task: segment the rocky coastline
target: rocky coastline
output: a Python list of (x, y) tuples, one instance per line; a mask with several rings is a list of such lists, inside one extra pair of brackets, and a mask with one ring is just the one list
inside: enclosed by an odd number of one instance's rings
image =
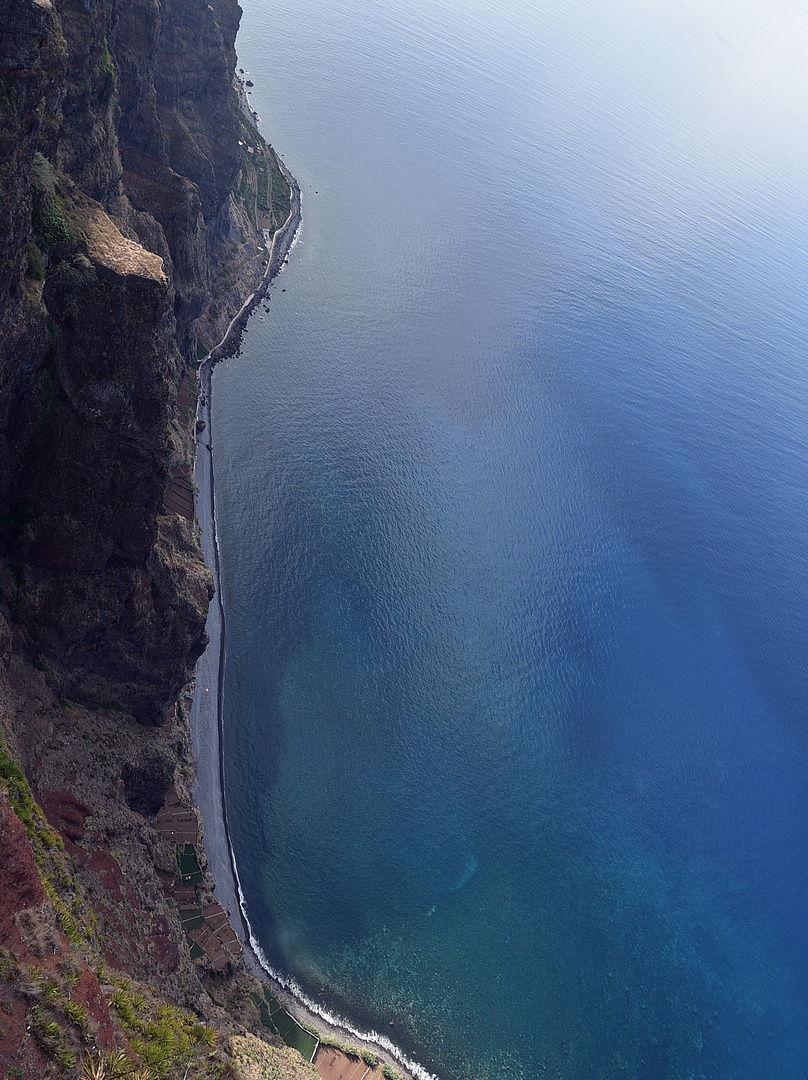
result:
[(274, 153), (239, 107), (235, 46), (240, 10), (234, 0), (137, 0), (123, 8), (106, 0), (1, 0), (0, 5), (0, 1074), (17, 1079), (60, 1077), (315, 1077), (317, 1072), (282, 1040), (218, 902), (200, 838), (189, 721), (190, 681), (206, 642), (204, 627), (213, 588), (195, 526), (193, 481), (200, 366), (260, 295), (284, 247), (267, 256), (266, 237), (292, 218), (290, 186)]
[[(299, 224), (300, 192), (286, 168), (257, 130), (235, 67), (240, 10), (235, 0), (0, 0), (0, 1075), (14, 1079), (390, 1077), (399, 1074), (368, 1046), (337, 1047), (345, 1035), (316, 1021), (324, 1039), (317, 1073), (285, 1024), (280, 1003), (299, 1008), (279, 985), (271, 988), (250, 950), (232, 880), (220, 791), (205, 770), (219, 774), (218, 733), (190, 723), (202, 700), (206, 656), (220, 662), (215, 640), (210, 374), (215, 362), (237, 350), (242, 327), (281, 267)], [(217, 806), (194, 795), (219, 790)], [(229, 924), (228, 911), (247, 945), (243, 950)]]

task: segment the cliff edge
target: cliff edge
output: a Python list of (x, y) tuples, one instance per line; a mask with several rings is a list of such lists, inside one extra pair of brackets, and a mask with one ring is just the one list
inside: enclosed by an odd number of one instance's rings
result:
[[(151, 0), (123, 5), (107, 0), (4, 0), (0, 6), (0, 481), (0, 599), (33, 656), (57, 674), (62, 696), (89, 704), (116, 703), (143, 722), (160, 725), (204, 646), (204, 618), (211, 590), (180, 490), (165, 504), (170, 484), (190, 475), (196, 365), (264, 273), (265, 242), (250, 195), (243, 118), (233, 90), (234, 42), (241, 10), (233, 0)], [(281, 222), (290, 197), (285, 186), (275, 210)], [(271, 149), (262, 147), (263, 159), (278, 176)]]
[(260, 290), (267, 267), (266, 239), (289, 215), (290, 190), (274, 154), (241, 111), (233, 74), (240, 9), (233, 0), (0, 0), (0, 1074), (4, 1077), (306, 1077), (316, 1074), (267, 1021), (267, 997), (245, 971), (238, 944), (216, 902), (191, 798), (193, 771), (188, 723), (189, 681), (206, 642), (204, 628), (213, 582), (201, 554), (192, 504), (198, 368), (250, 294)]

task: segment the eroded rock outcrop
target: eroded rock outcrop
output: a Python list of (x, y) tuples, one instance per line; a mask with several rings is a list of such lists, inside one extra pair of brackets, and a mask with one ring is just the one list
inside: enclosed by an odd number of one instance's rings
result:
[[(160, 724), (204, 646), (204, 619), (212, 589), (190, 521), (166, 510), (165, 496), (172, 472), (187, 472), (192, 461), (193, 415), (177, 404), (181, 384), (211, 340), (262, 276), (261, 235), (232, 194), (244, 163), (238, 139), (244, 122), (233, 101), (234, 44), (240, 11), (234, 0), (137, 0), (125, 6), (106, 0), (4, 0), (0, 9), (0, 142), (4, 156), (0, 176), (0, 600), (33, 657), (57, 674), (61, 696), (94, 705), (117, 703), (143, 722)], [(225, 267), (229, 287), (212, 298), (212, 283)]]

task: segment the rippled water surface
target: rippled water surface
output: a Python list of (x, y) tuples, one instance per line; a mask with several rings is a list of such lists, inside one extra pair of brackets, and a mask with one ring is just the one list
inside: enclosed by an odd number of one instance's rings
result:
[(331, 1011), (386, 1034), (442, 1080), (551, 1077), (566, 1080), (795, 1080), (808, 1075), (807, 776), (808, 658), (808, 5), (787, 0), (509, 0), (495, 5), (477, 0), (245, 0), (239, 51), (264, 128), (302, 184), (304, 227), (262, 321), (252, 318), (242, 354), (216, 370), (214, 433), (228, 636), (225, 736), (229, 809), (250, 918), (269, 960)]

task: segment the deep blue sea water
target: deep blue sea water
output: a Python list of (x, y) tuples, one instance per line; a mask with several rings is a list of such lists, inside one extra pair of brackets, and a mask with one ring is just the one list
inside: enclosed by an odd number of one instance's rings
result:
[(250, 919), (269, 961), (327, 1009), (385, 1034), (442, 1080), (555, 1077), (564, 1080), (805, 1080), (808, 1070), (808, 150), (808, 3), (789, 0), (509, 0), (495, 5), (474, 0), (245, 0), (239, 57), (256, 85), (251, 100), (304, 192), (303, 230), (264, 314), (251, 320), (242, 353), (215, 371), (213, 430), (228, 636), (225, 741), (229, 813)]

